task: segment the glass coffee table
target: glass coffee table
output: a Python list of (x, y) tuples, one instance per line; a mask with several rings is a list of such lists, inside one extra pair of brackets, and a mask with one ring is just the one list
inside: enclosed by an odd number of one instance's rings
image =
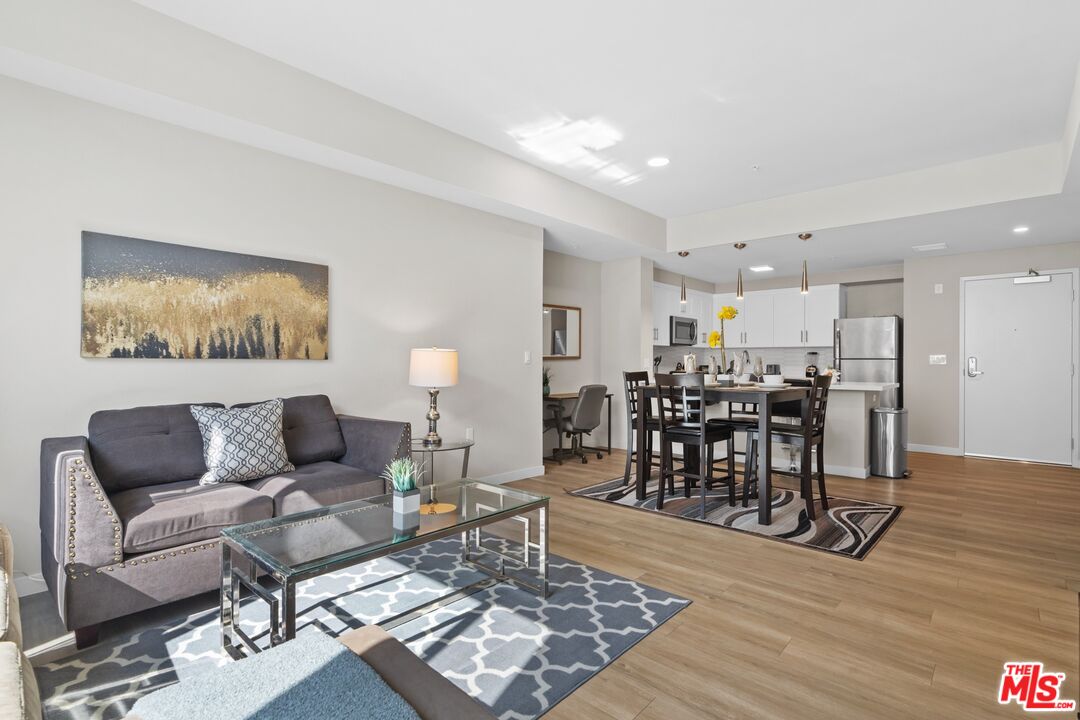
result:
[[(223, 529), (222, 534), (222, 577), (220, 615), (223, 647), (236, 659), (263, 649), (239, 627), (238, 611), (242, 587), (269, 606), (271, 647), (294, 638), (296, 630), (295, 590), (297, 583), (456, 534), (462, 539), (461, 561), (486, 573), (486, 578), (379, 622), (387, 630), (501, 582), (511, 582), (546, 598), (548, 591), (548, 497), (506, 487), (465, 480), (459, 480), (421, 487), (420, 512), (407, 523), (394, 516), (391, 494), (387, 494)], [(483, 544), (482, 527), (505, 520), (514, 520), (524, 527), (524, 542), (516, 555)], [(533, 512), (538, 513), (537, 542), (532, 541)], [(495, 557), (492, 565), (481, 559), (488, 555)]]

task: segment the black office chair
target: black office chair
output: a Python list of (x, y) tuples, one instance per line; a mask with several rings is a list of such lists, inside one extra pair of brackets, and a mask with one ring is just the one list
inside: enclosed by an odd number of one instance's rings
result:
[[(564, 415), (560, 408), (556, 408), (552, 416), (545, 418), (544, 431), (555, 430), (559, 435), (559, 447), (553, 450), (551, 458), (561, 465), (564, 458), (571, 457), (579, 457), (582, 463), (587, 463), (583, 437), (588, 435), (600, 425), (602, 408), (607, 394), (607, 386), (600, 384), (582, 386), (568, 416)], [(561, 442), (563, 434), (571, 440), (571, 449), (563, 451)], [(602, 459), (602, 453), (595, 450), (597, 459)]]

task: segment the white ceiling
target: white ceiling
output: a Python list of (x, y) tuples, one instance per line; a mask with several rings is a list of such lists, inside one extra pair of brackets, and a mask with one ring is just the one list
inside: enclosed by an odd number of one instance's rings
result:
[[(142, 4), (331, 81), (665, 217), (678, 216), (1060, 140), (1080, 52), (1080, 4), (1074, 0), (913, 0), (888, 3), (851, 0), (811, 3), (800, 0), (748, 3), (684, 0), (674, 3), (554, 0), (541, 4), (499, 0), (383, 2), (260, 0), (139, 0)], [(622, 187), (590, 170), (547, 165), (517, 145), (509, 132), (556, 118), (604, 121), (622, 135), (621, 142), (597, 154), (644, 178)], [(667, 168), (647, 169), (645, 160), (658, 154), (672, 158)]]
[[(794, 286), (800, 273), (803, 259), (807, 260), (810, 273), (848, 270), (857, 268), (901, 263), (906, 259), (1080, 241), (1080, 197), (1073, 195), (1054, 195), (1043, 197), (817, 231), (805, 242), (792, 235), (752, 241), (741, 251), (728, 244), (692, 250), (686, 259), (672, 253), (652, 255), (658, 267), (721, 284), (735, 283), (737, 268), (742, 267), (747, 288), (757, 279), (790, 277)], [(948, 249), (929, 252), (915, 252), (912, 246), (946, 242)], [(772, 265), (774, 272), (750, 273), (745, 268), (760, 264)], [(1018, 226), (1029, 226), (1028, 233), (1016, 234), (1011, 230)]]

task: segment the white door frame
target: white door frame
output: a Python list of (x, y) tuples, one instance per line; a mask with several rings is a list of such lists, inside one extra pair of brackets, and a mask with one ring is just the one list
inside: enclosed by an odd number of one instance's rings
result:
[[(1080, 328), (1077, 321), (1080, 316), (1080, 286), (1080, 268), (1041, 269), (1038, 274), (1070, 274), (1072, 278), (1073, 297), (1072, 302), (1072, 354), (1074, 371), (1071, 377), (1071, 410), (1072, 466), (1080, 469), (1080, 443), (1077, 436), (1080, 425), (1080, 384), (1078, 384), (1075, 368), (1080, 356)], [(959, 333), (960, 355), (957, 363), (960, 382), (959, 403), (959, 448), (961, 457), (966, 455), (965, 443), (966, 361), (967, 356), (966, 347), (965, 318), (966, 283), (970, 281), (1022, 277), (1028, 275), (1028, 271), (961, 277), (959, 281)]]

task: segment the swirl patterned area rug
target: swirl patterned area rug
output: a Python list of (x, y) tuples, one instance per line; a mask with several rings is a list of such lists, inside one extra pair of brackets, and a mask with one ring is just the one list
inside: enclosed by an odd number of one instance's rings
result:
[(625, 485), (622, 477), (567, 492), (572, 495), (735, 530), (856, 559), (864, 558), (900, 514), (902, 506), (829, 496), (829, 511), (822, 510), (820, 500), (816, 500), (816, 519), (811, 522), (807, 516), (805, 504), (796, 491), (774, 487), (772, 498), (772, 523), (768, 526), (757, 523), (757, 500), (752, 498), (745, 509), (741, 504), (741, 485), (737, 484), (736, 507), (728, 505), (727, 486), (719, 480), (707, 494), (705, 520), (701, 518), (700, 489), (694, 489), (691, 498), (685, 498), (681, 478), (677, 479), (675, 496), (665, 493), (663, 510), (656, 510), (657, 480), (655, 473), (647, 485), (645, 500), (637, 501), (634, 484)]
[[(440, 673), (505, 720), (528, 720), (544, 713), (690, 603), (682, 597), (554, 555), (549, 560), (551, 592), (546, 601), (505, 581), (392, 629), (391, 633)], [(165, 607), (104, 626), (100, 644), (36, 669), (48, 720), (121, 719), (139, 697), (164, 686), (210, 672), (232, 660), (222, 651), (216, 597), (209, 595), (184, 601), (185, 613)], [(459, 562), (461, 543), (456, 539), (446, 539), (299, 584), (297, 589), (298, 633), (321, 632), (334, 636), (397, 614), (487, 576)], [(251, 635), (264, 640), (269, 625), (266, 604), (245, 599), (241, 606), (241, 626)], [(503, 551), (514, 552), (513, 543), (487, 536), (484, 544), (499, 543)]]

